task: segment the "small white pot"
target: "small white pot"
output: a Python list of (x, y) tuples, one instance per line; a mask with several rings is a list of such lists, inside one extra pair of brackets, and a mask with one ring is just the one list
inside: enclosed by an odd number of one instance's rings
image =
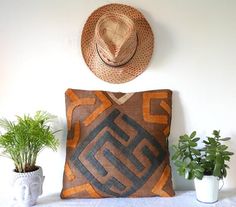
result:
[(13, 197), (14, 203), (15, 203), (20, 207), (29, 207), (35, 205), (38, 197), (42, 194), (42, 187), (44, 179), (43, 172), (41, 167), (39, 167), (38, 170), (32, 172), (22, 173), (18, 173), (14, 171), (13, 172), (13, 180), (12, 184), (13, 190)]
[(200, 180), (196, 178), (194, 180), (195, 187), (197, 200), (201, 202), (208, 203), (213, 203), (218, 201), (219, 183), (219, 178), (215, 176), (209, 176), (205, 175), (207, 176), (203, 176), (202, 180)]

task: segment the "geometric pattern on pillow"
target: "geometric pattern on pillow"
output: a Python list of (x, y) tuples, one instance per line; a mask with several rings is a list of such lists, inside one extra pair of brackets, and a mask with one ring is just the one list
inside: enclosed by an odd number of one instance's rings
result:
[(159, 90), (131, 93), (117, 93), (102, 91), (90, 91), (71, 89), (67, 89), (66, 95), (67, 137), (66, 160), (64, 169), (63, 186), (61, 193), (61, 198), (90, 198), (113, 197), (138, 197), (157, 196), (168, 197), (174, 195), (171, 178), (171, 170), (169, 162), (168, 142), (167, 138), (170, 132), (172, 100), (172, 92), (169, 90)]

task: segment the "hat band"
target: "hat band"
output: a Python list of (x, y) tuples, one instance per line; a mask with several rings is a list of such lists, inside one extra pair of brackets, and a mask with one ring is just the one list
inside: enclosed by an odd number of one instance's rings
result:
[(110, 67), (119, 67), (123, 66), (129, 62), (134, 56), (135, 55), (137, 50), (139, 40), (138, 42), (138, 35), (136, 34), (137, 39), (137, 43), (134, 51), (132, 55), (127, 61), (123, 63), (124, 62), (120, 63), (122, 64), (114, 65), (107, 63), (106, 59), (105, 61), (104, 59), (99, 52), (98, 47), (96, 42), (96, 50), (98, 54), (98, 55), (103, 62)]

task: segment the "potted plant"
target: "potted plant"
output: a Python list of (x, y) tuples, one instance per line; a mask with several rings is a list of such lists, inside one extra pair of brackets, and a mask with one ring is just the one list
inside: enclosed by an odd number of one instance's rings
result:
[(201, 139), (198, 137), (196, 137), (196, 130), (189, 135), (185, 134), (179, 137), (178, 145), (173, 145), (174, 155), (173, 153), (172, 159), (177, 169), (178, 174), (190, 180), (194, 179), (195, 186), (197, 199), (202, 202), (208, 203), (212, 203), (218, 201), (219, 180), (227, 176), (227, 168), (230, 168), (226, 163), (230, 161), (230, 158), (234, 153), (227, 150), (229, 147), (222, 143), (231, 139), (228, 137), (222, 138), (220, 135), (220, 131), (214, 130), (211, 137), (208, 137), (201, 142), (201, 148), (199, 148), (198, 144)]
[(55, 116), (43, 111), (37, 111), (33, 117), (26, 115), (22, 117), (17, 116), (17, 121), (10, 121), (6, 119), (0, 119), (0, 128), (5, 132), (2, 134), (0, 134), (0, 149), (2, 149), (2, 155), (8, 157), (13, 160), (15, 167), (13, 171), (13, 193), (14, 191), (13, 199), (17, 202), (17, 206), (25, 206), (23, 207), (31, 206), (35, 204), (38, 196), (42, 194), (42, 186), (44, 179), (43, 173), (41, 167), (36, 165), (36, 161), (39, 153), (45, 148), (50, 148), (56, 150), (59, 144), (59, 142), (54, 135), (57, 131), (52, 131), (50, 123), (51, 124)]

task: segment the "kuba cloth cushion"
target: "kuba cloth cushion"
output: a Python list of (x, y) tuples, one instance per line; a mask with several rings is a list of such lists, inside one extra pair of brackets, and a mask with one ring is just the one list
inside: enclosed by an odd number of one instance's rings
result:
[(117, 93), (101, 91), (91, 91), (68, 89), (66, 95), (67, 137), (67, 148), (63, 182), (63, 188), (61, 194), (61, 198), (91, 198), (114, 197), (138, 197), (157, 196), (168, 197), (174, 195), (171, 178), (171, 171), (169, 163), (169, 155), (167, 138), (170, 132), (172, 100), (172, 92), (169, 90), (156, 90), (143, 92), (129, 93)]

